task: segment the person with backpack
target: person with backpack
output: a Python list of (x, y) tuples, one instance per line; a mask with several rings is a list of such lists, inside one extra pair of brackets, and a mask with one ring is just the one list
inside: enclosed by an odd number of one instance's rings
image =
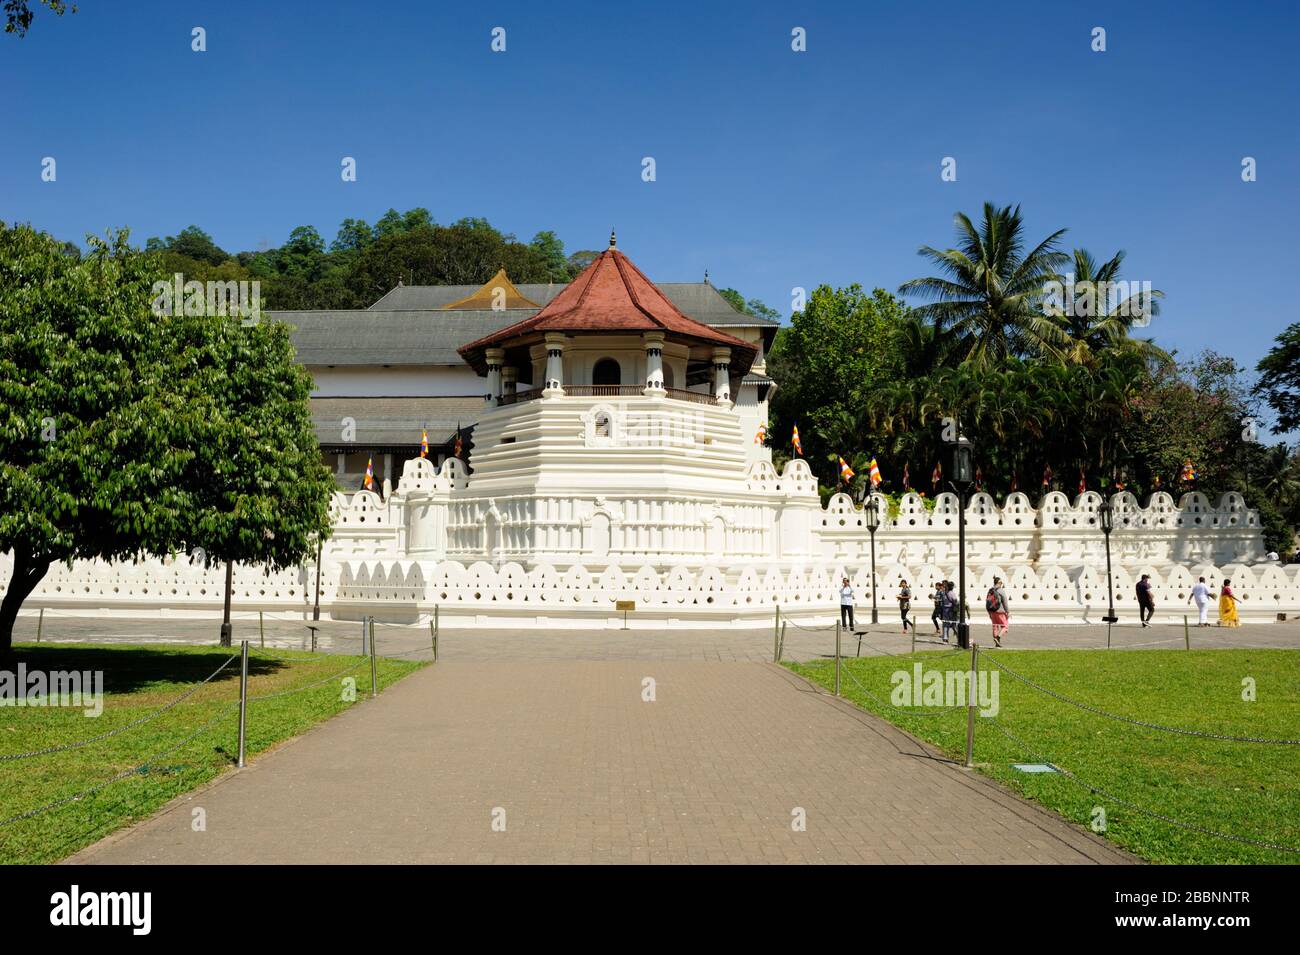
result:
[(992, 625), (992, 634), (995, 646), (1000, 647), (1002, 637), (1007, 635), (1009, 628), (1009, 604), (1004, 586), (999, 577), (994, 577), (992, 586), (986, 596), (986, 609), (989, 614)]

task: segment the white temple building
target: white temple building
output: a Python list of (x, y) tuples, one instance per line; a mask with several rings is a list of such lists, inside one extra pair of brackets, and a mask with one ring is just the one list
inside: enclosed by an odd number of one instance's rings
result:
[[(743, 337), (688, 317), (621, 252), (612, 238), (608, 249), (542, 306), (457, 347), (479, 390), (470, 469), (456, 456), (407, 458), (390, 493), (335, 494), (333, 535), (324, 546), (317, 593), (314, 564), (270, 576), (257, 567), (235, 568), (235, 610), (308, 617), (317, 603), (324, 618), (420, 622), (437, 608), (442, 626), (621, 627), (620, 602), (634, 602), (628, 626), (769, 626), (776, 607), (794, 619), (829, 620), (837, 609), (840, 576), (850, 576), (860, 607), (892, 608), (900, 579), (908, 579), (919, 599), (934, 580), (957, 579), (957, 497), (905, 495), (895, 515), (877, 498), (876, 579), (871, 577), (871, 539), (862, 508), (840, 493), (822, 507), (814, 475), (797, 457), (778, 474), (758, 434), (766, 402), (735, 402), (764, 352), (762, 334)], [(1116, 608), (1134, 614), (1134, 583), (1150, 573), (1159, 605), (1183, 605), (1197, 576), (1232, 578), (1243, 620), (1263, 621), (1300, 610), (1300, 568), (1265, 561), (1258, 515), (1234, 492), (1213, 503), (1200, 494), (1154, 494), (1144, 503), (1124, 492), (1114, 496), (1115, 530), (1111, 540)], [(1104, 540), (1096, 521), (1100, 495), (1047, 493), (1037, 505), (1016, 492), (999, 506), (986, 494), (973, 494), (966, 510), (967, 601), (977, 611), (995, 574), (1007, 582), (1014, 617), (1045, 622), (1099, 621), (1107, 606)], [(201, 567), (183, 555), (174, 560), (112, 565), (92, 561), (53, 568), (25, 606), (28, 614), (43, 606), (90, 613), (188, 615), (220, 612), (224, 569)]]

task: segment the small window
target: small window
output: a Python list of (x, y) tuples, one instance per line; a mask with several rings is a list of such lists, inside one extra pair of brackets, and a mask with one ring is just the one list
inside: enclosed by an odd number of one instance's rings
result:
[(594, 425), (595, 436), (607, 438), (610, 437), (610, 419), (607, 413), (602, 412), (596, 415)]
[(516, 436), (508, 436), (501, 439), (501, 444), (512, 444), (516, 442)]

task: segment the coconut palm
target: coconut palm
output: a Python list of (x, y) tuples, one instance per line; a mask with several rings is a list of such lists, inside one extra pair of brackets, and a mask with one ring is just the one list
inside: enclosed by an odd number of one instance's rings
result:
[(955, 340), (959, 358), (980, 367), (990, 367), (1012, 355), (1059, 355), (1068, 337), (1044, 309), (1050, 282), (1062, 282), (1058, 271), (1070, 258), (1056, 246), (1065, 229), (1056, 231), (1026, 253), (1020, 207), (995, 208), (991, 203), (984, 203), (982, 224), (978, 229), (964, 213), (956, 214), (957, 247), (941, 251), (925, 245), (918, 252), (937, 266), (942, 275), (911, 280), (899, 287), (900, 294), (917, 296), (930, 301), (914, 309), (917, 316), (932, 322), (938, 334), (950, 333)]
[(1099, 264), (1087, 250), (1076, 248), (1073, 252), (1072, 296), (1066, 294), (1057, 306), (1049, 309), (1069, 340), (1062, 351), (1066, 360), (1076, 364), (1095, 364), (1098, 355), (1107, 350), (1121, 348), (1139, 351), (1148, 357), (1159, 358), (1168, 356), (1149, 340), (1130, 338), (1130, 330), (1135, 327), (1144, 327), (1160, 310), (1158, 299), (1165, 295), (1160, 290), (1141, 291), (1129, 295), (1130, 285), (1119, 278), (1125, 252), (1121, 249), (1107, 262)]

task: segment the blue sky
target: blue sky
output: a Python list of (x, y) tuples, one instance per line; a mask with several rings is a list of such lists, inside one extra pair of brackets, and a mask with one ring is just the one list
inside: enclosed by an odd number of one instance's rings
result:
[[(1127, 249), (1126, 275), (1166, 291), (1163, 313), (1150, 328), (1159, 342), (1189, 354), (1209, 345), (1253, 366), (1282, 327), (1300, 317), (1283, 279), (1293, 275), (1300, 191), (1299, 5), (1292, 2), (1204, 3), (565, 3), (123, 2), (80, 0), (80, 12), (56, 20), (41, 10), (26, 40), (0, 35), (0, 76), (7, 91), (0, 142), (0, 214), (72, 239), (126, 224), (138, 241), (198, 223), (229, 251), (280, 243), (297, 224), (313, 224), (330, 240), (340, 220), (425, 205), (441, 223), (474, 214), (525, 239), (542, 229), (555, 229), (570, 249), (602, 248), (613, 225), (625, 251), (659, 281), (714, 280), (789, 313), (791, 287), (858, 282), (890, 289), (927, 271), (915, 248), (950, 244), (954, 211), (977, 214), (983, 200), (1022, 204), (1032, 239), (1068, 226), (1066, 241), (1105, 256)], [(58, 159), (58, 182), (40, 182), (44, 156)], [(358, 182), (340, 181), (343, 156), (357, 158)], [(193, 26), (207, 29), (207, 53), (190, 51)], [(1240, 180), (1244, 156), (1256, 157), (1258, 182)], [(791, 51), (791, 29), (807, 30), (807, 53)], [(955, 157), (958, 181), (941, 182), (940, 162)], [(1107, 30), (1107, 52), (1089, 49), (1096, 25)], [(506, 53), (489, 49), (495, 26), (506, 28)], [(657, 182), (640, 179), (645, 155), (656, 160)]]

